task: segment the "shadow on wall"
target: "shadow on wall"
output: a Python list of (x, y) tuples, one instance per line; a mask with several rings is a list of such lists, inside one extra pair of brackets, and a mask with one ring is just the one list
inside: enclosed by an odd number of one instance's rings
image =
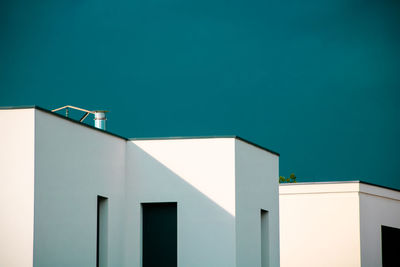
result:
[[(134, 266), (141, 266), (143, 258), (141, 225), (142, 212), (141, 207), (142, 203), (177, 202), (177, 254), (179, 266), (203, 267), (207, 266), (230, 267), (235, 266), (235, 217), (208, 197), (206, 192), (201, 192), (187, 181), (191, 177), (181, 177), (167, 166), (160, 162), (160, 158), (156, 159), (152, 154), (147, 152), (136, 144), (129, 142), (127, 149), (127, 194), (127, 232), (129, 237), (126, 241), (128, 250), (125, 255), (126, 265), (134, 263)], [(185, 159), (181, 162), (196, 160), (198, 166), (192, 171), (206, 175), (215, 175), (221, 171), (213, 168), (218, 168), (220, 163), (204, 159), (204, 161), (195, 153), (187, 155), (178, 150), (173, 152), (180, 158)], [(216, 176), (208, 189), (210, 193), (214, 194), (216, 190), (221, 190), (221, 184)], [(232, 194), (234, 202), (235, 193), (228, 190), (225, 194)], [(135, 248), (136, 254), (132, 253), (132, 248)], [(234, 175), (232, 178), (234, 183)]]

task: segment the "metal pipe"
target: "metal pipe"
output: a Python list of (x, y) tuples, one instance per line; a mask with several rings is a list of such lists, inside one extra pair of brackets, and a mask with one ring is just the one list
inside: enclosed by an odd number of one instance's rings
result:
[(95, 127), (104, 130), (106, 130), (106, 117), (105, 113), (109, 112), (105, 110), (103, 110), (91, 111), (73, 106), (69, 105), (54, 109), (53, 108), (52, 112), (61, 111), (59, 110), (65, 109), (65, 113), (66, 117), (69, 117), (69, 111), (70, 107), (72, 109), (82, 111), (86, 113), (81, 117), (82, 118), (78, 121), (82, 122), (86, 119), (89, 114), (94, 114)]
[(105, 116), (106, 111), (94, 111), (94, 115), (95, 127), (104, 130), (106, 130), (106, 114)]

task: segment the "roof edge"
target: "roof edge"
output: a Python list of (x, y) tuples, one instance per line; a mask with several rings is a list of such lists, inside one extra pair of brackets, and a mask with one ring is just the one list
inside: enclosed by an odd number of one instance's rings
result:
[(288, 183), (283, 183), (279, 184), (279, 186), (283, 186), (300, 185), (309, 185), (328, 184), (337, 184), (356, 183), (363, 184), (377, 187), (381, 188), (398, 192), (400, 192), (400, 189), (390, 187), (363, 181), (361, 180), (348, 180), (346, 181), (330, 181), (312, 182), (308, 182)]
[(239, 136), (235, 135), (217, 135), (213, 136), (181, 136), (161, 137), (140, 138), (129, 138), (130, 141), (142, 141), (163, 140), (170, 140), (191, 139), (204, 139), (223, 138), (233, 138), (241, 141), (258, 148), (273, 154), (277, 156), (280, 156), (280, 154), (276, 152), (257, 144), (247, 140)]
[(55, 113), (49, 110), (39, 106), (35, 105), (28, 105), (26, 106), (12, 106), (0, 107), (0, 110), (22, 109), (35, 109), (57, 117), (71, 122), (87, 128), (95, 130), (99, 132), (113, 136), (122, 139), (126, 141), (129, 139), (127, 138), (122, 136), (111, 132), (96, 128), (96, 127), (83, 123), (80, 122), (71, 118), (66, 117), (57, 113)]
[(224, 138), (234, 138), (241, 141), (258, 148), (273, 154), (279, 157), (281, 155), (274, 151), (262, 146), (248, 140), (236, 135), (227, 135), (205, 136), (186, 136), (166, 137), (162, 137), (140, 138), (127, 138), (123, 136), (107, 131), (102, 130), (90, 125), (82, 123), (78, 121), (61, 115), (57, 113), (52, 112), (49, 110), (39, 106), (35, 105), (29, 105), (25, 106), (9, 106), (1, 107), (0, 105), (0, 110), (17, 109), (36, 109), (44, 112), (58, 117), (91, 129), (123, 139), (127, 141), (142, 140), (164, 140), (187, 139), (191, 139)]
[(19, 109), (44, 109), (44, 108), (34, 105), (23, 105), (21, 106), (0, 106), (0, 110)]

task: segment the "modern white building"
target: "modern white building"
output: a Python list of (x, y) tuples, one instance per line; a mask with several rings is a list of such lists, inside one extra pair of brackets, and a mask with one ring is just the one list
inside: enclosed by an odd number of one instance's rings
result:
[(0, 266), (117, 266), (246, 267), (279, 266), (279, 240), (278, 173), (279, 155), (275, 153), (237, 137), (130, 140), (77, 122), (37, 107), (0, 109)]
[(380, 267), (393, 267), (400, 266), (400, 191), (356, 181), (349, 182), (308, 183), (286, 184), (280, 185), (280, 239), (281, 267), (297, 267), (301, 266), (314, 267)]
[(322, 267), (355, 267), (400, 266), (398, 254), (400, 235), (400, 191), (356, 181), (348, 182), (278, 184), (279, 154), (237, 137), (174, 138), (138, 140), (121, 137), (69, 119), (38, 107), (0, 108), (0, 266), (155, 266), (276, 267)]

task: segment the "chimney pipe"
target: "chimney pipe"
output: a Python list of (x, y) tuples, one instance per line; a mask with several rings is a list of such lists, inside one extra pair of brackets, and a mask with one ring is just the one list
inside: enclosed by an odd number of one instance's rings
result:
[(72, 109), (84, 112), (86, 113), (82, 116), (79, 122), (83, 122), (87, 117), (89, 114), (93, 114), (95, 123), (94, 122), (94, 127), (99, 129), (106, 130), (106, 113), (109, 112), (105, 110), (101, 110), (91, 111), (77, 107), (69, 105), (54, 109), (53, 108), (52, 112), (56, 112), (65, 109), (66, 113), (66, 117), (68, 117), (69, 113), (69, 109)]
[(104, 114), (108, 111), (104, 111), (100, 110), (98, 111), (94, 111), (94, 117), (95, 127), (104, 130), (106, 130), (106, 114)]

